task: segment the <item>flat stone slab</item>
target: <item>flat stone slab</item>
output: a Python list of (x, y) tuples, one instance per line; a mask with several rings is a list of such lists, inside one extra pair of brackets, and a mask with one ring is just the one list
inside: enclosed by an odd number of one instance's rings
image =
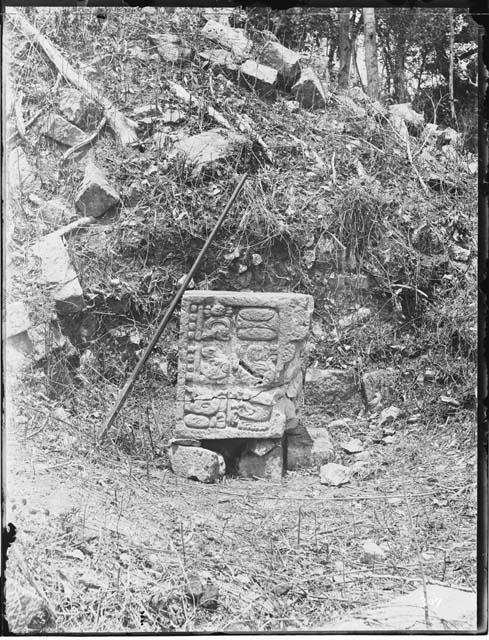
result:
[(177, 392), (177, 423), (175, 436), (198, 439), (261, 438), (281, 438), (289, 420), (295, 419), (294, 404), (301, 395), (304, 356), (313, 307), (313, 297), (301, 294), (206, 291), (186, 291), (182, 301)]
[(379, 631), (383, 630), (402, 631), (458, 631), (475, 632), (477, 627), (476, 615), (477, 609), (476, 593), (464, 591), (454, 588), (428, 584), (427, 592), (428, 615), (431, 626), (427, 626), (425, 616), (425, 601), (424, 592), (421, 586), (409, 593), (400, 596), (382, 606), (364, 611), (360, 611), (357, 617), (347, 619), (326, 627), (322, 627), (320, 631), (363, 630)]
[(254, 90), (262, 96), (275, 97), (277, 88), (278, 74), (277, 70), (271, 67), (259, 63), (251, 59), (246, 61), (240, 66), (239, 71), (240, 77), (248, 87)]
[(7, 303), (6, 308), (6, 337), (9, 338), (26, 332), (31, 326), (28, 309), (24, 302), (19, 301), (12, 303)]
[(244, 136), (226, 131), (223, 129), (216, 128), (184, 139), (176, 143), (174, 148), (170, 155), (171, 158), (181, 158), (186, 162), (194, 166), (197, 172), (212, 165), (217, 162), (231, 157), (241, 150), (246, 141)]

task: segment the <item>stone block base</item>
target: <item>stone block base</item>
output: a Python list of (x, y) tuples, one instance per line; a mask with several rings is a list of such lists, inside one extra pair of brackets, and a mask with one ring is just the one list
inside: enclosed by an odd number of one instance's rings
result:
[(205, 483), (214, 483), (223, 477), (226, 469), (224, 458), (218, 453), (196, 446), (187, 446), (176, 444), (172, 444), (169, 452), (172, 469), (175, 474), (182, 477), (198, 480)]

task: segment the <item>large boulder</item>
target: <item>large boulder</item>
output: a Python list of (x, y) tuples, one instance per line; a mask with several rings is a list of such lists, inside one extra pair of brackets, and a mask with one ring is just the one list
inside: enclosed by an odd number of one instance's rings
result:
[(224, 459), (219, 453), (195, 446), (187, 446), (176, 444), (172, 444), (169, 451), (172, 470), (176, 475), (206, 483), (214, 483), (222, 478), (225, 473), (225, 463)]
[(170, 155), (170, 158), (180, 158), (190, 165), (194, 166), (194, 173), (199, 174), (202, 170), (211, 168), (217, 162), (228, 159), (240, 153), (247, 140), (244, 136), (223, 129), (217, 128), (183, 139), (176, 143), (174, 148)]
[(201, 32), (204, 37), (218, 44), (222, 47), (231, 51), (238, 62), (244, 61), (248, 56), (252, 48), (252, 43), (247, 37), (244, 29), (235, 29), (229, 26), (213, 20), (209, 20), (203, 28)]
[(292, 86), (291, 91), (303, 108), (310, 109), (318, 109), (326, 107), (326, 94), (321, 82), (315, 72), (310, 68), (305, 68), (302, 71), (298, 81)]
[(75, 198), (75, 207), (78, 213), (83, 216), (100, 217), (109, 209), (119, 203), (119, 194), (109, 183), (103, 171), (91, 161), (87, 163), (83, 182)]
[(255, 91), (262, 96), (272, 98), (276, 97), (277, 91), (278, 73), (276, 69), (259, 63), (253, 60), (249, 59), (242, 64), (239, 69), (239, 75), (243, 82), (251, 89)]
[(292, 85), (296, 81), (300, 74), (300, 67), (299, 62), (301, 58), (300, 54), (284, 46), (277, 42), (269, 41), (261, 48), (257, 58), (258, 62), (262, 64), (277, 70), (281, 83), (287, 87)]

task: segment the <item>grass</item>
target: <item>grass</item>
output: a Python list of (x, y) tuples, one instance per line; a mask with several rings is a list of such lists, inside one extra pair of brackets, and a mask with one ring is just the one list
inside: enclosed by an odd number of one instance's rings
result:
[[(28, 14), (66, 54), (71, 63), (86, 62), (97, 70), (89, 79), (128, 115), (141, 104), (181, 107), (165, 86), (166, 77), (181, 83), (234, 122), (243, 113), (275, 152), (276, 164), (268, 164), (254, 144), (240, 156), (199, 180), (146, 141), (160, 126), (150, 124), (142, 133), (145, 149), (120, 149), (106, 130), (90, 152), (121, 192), (121, 206), (114, 219), (71, 235), (66, 243), (85, 293), (86, 310), (60, 322), (75, 348), (52, 350), (40, 365), (27, 364), (18, 388), (8, 430), (23, 474), (15, 479), (17, 495), (33, 496), (36, 515), (19, 505), (12, 513), (31, 574), (43, 577), (43, 588), (56, 615), (51, 627), (58, 632), (199, 631), (314, 630), (364, 604), (386, 600), (421, 583), (420, 557), (426, 578), (473, 589), (475, 580), (474, 455), (476, 441), (473, 390), (475, 383), (475, 260), (457, 264), (443, 248), (454, 243), (475, 251), (475, 181), (448, 164), (440, 173), (459, 187), (459, 193), (444, 187), (425, 195), (403, 144), (385, 122), (368, 112), (361, 119), (331, 100), (325, 111), (290, 113), (281, 97), (273, 105), (204, 68), (197, 60), (189, 66), (173, 66), (156, 59), (143, 61), (127, 52), (136, 45), (150, 55), (155, 52), (146, 36), (172, 25), (197, 51), (205, 45), (198, 34), (199, 12), (186, 9), (151, 14), (110, 8), (104, 24), (91, 9), (63, 9), (49, 14), (29, 8)], [(96, 434), (182, 277), (188, 270), (228, 198), (236, 177), (246, 168), (251, 172), (247, 183), (195, 278), (197, 288), (303, 292), (315, 297), (315, 319), (324, 334), (312, 340), (311, 365), (369, 370), (393, 365), (400, 379), (395, 403), (404, 410), (391, 446), (375, 441), (377, 416), (352, 416), (350, 437), (360, 437), (373, 457), (348, 486), (333, 490), (319, 485), (316, 469), (290, 473), (281, 485), (227, 478), (222, 485), (205, 487), (171, 475), (165, 448), (174, 427), (174, 389), (178, 313), (154, 352), (104, 447), (97, 445)], [(9, 300), (29, 299), (33, 322), (49, 320), (54, 310), (27, 257), (27, 245), (62, 225), (47, 205), (36, 205), (24, 194), (15, 210), (8, 290)], [(41, 135), (41, 117), (19, 142), (40, 175), (42, 200), (59, 199), (68, 204), (67, 219), (75, 215), (71, 204), (83, 175), (83, 160), (70, 159), (61, 170), (57, 164), (64, 151)], [(16, 87), (25, 87), (24, 114), (26, 121), (44, 104), (56, 110), (55, 74), (38, 50), (9, 31)], [(217, 610), (201, 608), (184, 594), (194, 571), (220, 588)], [(184, 125), (167, 129), (169, 135), (191, 135), (216, 126), (202, 112), (189, 110)], [(361, 544), (371, 537), (388, 548), (386, 562), (372, 568), (361, 563)], [(331, 288), (328, 277), (341, 272), (351, 283), (356, 275), (369, 275), (369, 290)], [(372, 315), (360, 324), (341, 330), (340, 320), (363, 306), (369, 307)], [(410, 138), (412, 162), (423, 176), (423, 138)], [(303, 419), (314, 425), (324, 420), (323, 407), (306, 403)], [(129, 203), (128, 190), (134, 182), (140, 191), (136, 202)], [(455, 397), (461, 406), (445, 406), (440, 395)], [(423, 223), (438, 236), (415, 234)], [(337, 462), (353, 463), (337, 446)], [(424, 379), (425, 369), (435, 369), (435, 380)], [(412, 414), (422, 414), (417, 425), (407, 422)], [(65, 419), (55, 418), (54, 408), (66, 411)], [(331, 242), (319, 261), (322, 240)], [(345, 433), (331, 433), (336, 446)], [(53, 517), (41, 513), (49, 503)]]

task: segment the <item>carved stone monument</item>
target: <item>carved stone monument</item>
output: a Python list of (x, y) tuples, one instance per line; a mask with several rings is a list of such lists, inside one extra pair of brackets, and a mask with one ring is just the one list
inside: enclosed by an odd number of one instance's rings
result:
[(178, 440), (192, 442), (197, 445), (207, 440), (252, 439), (281, 439), (285, 432), (297, 425), (296, 404), (301, 395), (303, 380), (303, 363), (313, 307), (313, 297), (301, 294), (205, 291), (187, 291), (182, 299), (177, 392), (177, 423), (175, 435)]

